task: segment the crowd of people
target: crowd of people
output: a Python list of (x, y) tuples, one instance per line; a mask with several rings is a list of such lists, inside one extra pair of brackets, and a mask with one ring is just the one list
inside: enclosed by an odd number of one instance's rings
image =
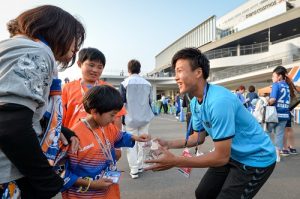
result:
[[(295, 97), (293, 82), (289, 79), (287, 70), (282, 66), (275, 67), (272, 75), (273, 85), (265, 106), (272, 106), (276, 108), (278, 122), (270, 122), (266, 124), (266, 133), (258, 120), (252, 115), (260, 98), (255, 92), (255, 86), (249, 86), (249, 92), (245, 96), (245, 86), (240, 86), (234, 94), (223, 87), (211, 84), (207, 81), (210, 70), (209, 60), (196, 48), (186, 48), (178, 51), (172, 58), (172, 66), (175, 71), (175, 79), (179, 88), (173, 103), (162, 93), (160, 110), (168, 113), (169, 104), (175, 107), (175, 116), (178, 118), (183, 106), (187, 108), (187, 135), (185, 139), (170, 140), (156, 139), (160, 146), (160, 155), (155, 159), (144, 161), (144, 145), (150, 141), (149, 126), (154, 116), (153, 110), (152, 85), (140, 75), (141, 63), (134, 58), (128, 62), (128, 77), (124, 79), (118, 90), (108, 83), (100, 79), (106, 63), (105, 55), (97, 48), (80, 48), (86, 37), (83, 24), (67, 12), (56, 6), (44, 5), (25, 11), (7, 24), (10, 38), (0, 42), (0, 194), (3, 199), (8, 199), (19, 194), (22, 199), (50, 199), (61, 191), (63, 199), (90, 198), (120, 198), (119, 182), (120, 174), (116, 164), (121, 156), (120, 148), (126, 147), (131, 179), (136, 179), (143, 170), (163, 171), (173, 167), (208, 168), (195, 191), (196, 198), (253, 198), (269, 178), (281, 156), (296, 154), (293, 132), (291, 127), (290, 100)], [(206, 154), (185, 156), (176, 156), (168, 149), (193, 147), (203, 143), (207, 135), (213, 140), (214, 150)], [(71, 81), (67, 78), (63, 87), (58, 77), (58, 67), (67, 68), (75, 63), (76, 54), (78, 54), (77, 64), (82, 74), (81, 78)], [(275, 135), (274, 145), (270, 136), (273, 131)], [(152, 163), (150, 167), (144, 168), (144, 163)]]
[[(249, 86), (247, 94), (245, 96), (245, 86), (241, 85), (236, 91), (236, 95), (242, 104), (252, 113), (255, 111), (260, 111), (259, 108), (265, 108), (268, 106), (274, 106), (277, 114), (278, 122), (270, 122), (258, 120), (262, 125), (265, 125), (265, 129), (268, 134), (272, 137), (271, 133), (274, 133), (274, 144), (276, 147), (276, 161), (280, 162), (282, 156), (286, 156), (298, 154), (298, 153), (295, 147), (294, 134), (292, 127), (292, 117), (293, 109), (289, 106), (292, 97), (295, 97), (294, 90), (295, 87), (292, 82), (288, 75), (287, 69), (282, 66), (277, 66), (273, 71), (272, 75), (272, 79), (273, 83), (270, 90), (270, 93), (264, 93), (260, 96), (255, 92), (255, 88), (253, 85)], [(265, 104), (262, 106), (256, 105), (260, 101)], [(261, 112), (265, 111), (264, 114), (267, 114), (266, 109), (261, 111)]]

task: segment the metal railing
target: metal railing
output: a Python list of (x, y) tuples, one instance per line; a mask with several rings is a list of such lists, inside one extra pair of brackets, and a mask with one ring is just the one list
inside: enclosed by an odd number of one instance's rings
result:
[(224, 79), (248, 73), (273, 67), (280, 65), (285, 65), (290, 64), (296, 61), (300, 60), (299, 49), (297, 53), (296, 51), (293, 55), (290, 51), (288, 52), (278, 54), (258, 60), (256, 60), (256, 64), (246, 64), (237, 66), (233, 66), (220, 71), (211, 73), (211, 81), (215, 81)]
[[(238, 54), (238, 47), (236, 46), (237, 47), (233, 47), (218, 49), (209, 51), (204, 53), (207, 57), (209, 60), (214, 59), (226, 57), (237, 56)], [(254, 44), (248, 45), (240, 46), (240, 55), (246, 55), (259, 53), (266, 52), (269, 50), (269, 43), (267, 42), (263, 42), (261, 43)]]
[(240, 55), (245, 55), (261, 53), (266, 52), (269, 50), (269, 43), (267, 42), (263, 42), (261, 43), (248, 45), (240, 46)]
[(237, 47), (228, 47), (230, 48), (225, 48), (214, 50), (209, 51), (204, 53), (207, 57), (207, 58), (211, 60), (212, 59), (220, 58), (224, 57), (237, 56)]

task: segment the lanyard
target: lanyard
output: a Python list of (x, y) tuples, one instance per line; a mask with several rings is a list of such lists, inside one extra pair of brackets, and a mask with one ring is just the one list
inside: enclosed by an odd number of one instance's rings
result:
[(102, 141), (97, 133), (92, 129), (90, 125), (87, 121), (86, 119), (82, 119), (82, 121), (93, 134), (98, 143), (106, 158), (106, 159), (110, 161), (110, 165), (109, 169), (113, 171), (116, 170), (116, 163), (113, 158), (111, 150), (111, 145), (109, 141), (106, 137), (104, 132), (104, 128), (101, 128), (101, 132), (104, 138), (105, 142), (105, 145)]
[[(190, 120), (186, 134), (185, 141), (185, 148), (187, 145), (187, 143), (190, 135), (192, 131), (192, 118), (191, 116)], [(208, 82), (207, 84), (206, 82), (204, 89), (202, 104), (203, 107), (206, 97), (209, 86)], [(197, 145), (195, 149), (197, 153), (199, 140), (200, 139), (199, 132), (198, 134)]]
[[(80, 82), (81, 89), (82, 99), (84, 97), (85, 93), (83, 86), (84, 83), (82, 79)], [(96, 81), (92, 87), (96, 86), (97, 84), (98, 86), (98, 81)]]

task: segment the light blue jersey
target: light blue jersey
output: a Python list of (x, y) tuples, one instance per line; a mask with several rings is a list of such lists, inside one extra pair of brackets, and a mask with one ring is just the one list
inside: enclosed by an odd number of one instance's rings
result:
[(215, 142), (228, 139), (232, 139), (231, 152), (231, 158), (245, 165), (255, 167), (266, 167), (274, 163), (276, 159), (276, 155), (275, 148), (267, 134), (263, 130), (257, 121), (251, 114), (242, 104), (237, 97), (228, 90), (220, 86), (214, 85), (207, 86), (207, 93), (201, 105), (195, 97), (191, 100), (191, 106), (193, 130), (199, 132), (205, 130)]
[(274, 105), (276, 108), (278, 115), (279, 122), (280, 121), (288, 120), (289, 118), (289, 114), (290, 96), (290, 92), (288, 84), (284, 81), (280, 81), (272, 84), (272, 90), (270, 96), (270, 98), (275, 98), (276, 100), (275, 104)]

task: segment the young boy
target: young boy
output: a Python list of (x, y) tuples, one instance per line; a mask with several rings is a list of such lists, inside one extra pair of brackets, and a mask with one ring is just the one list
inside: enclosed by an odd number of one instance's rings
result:
[[(97, 49), (89, 47), (90, 48), (84, 48), (79, 51), (78, 59), (77, 63), (80, 69), (82, 74), (82, 78), (73, 81), (64, 85), (62, 92), (63, 114), (63, 126), (69, 128), (73, 127), (79, 120), (87, 115), (84, 109), (82, 102), (83, 97), (86, 91), (94, 86), (99, 85), (109, 85), (108, 83), (99, 79), (101, 76), (104, 69), (106, 63), (106, 59), (103, 53)], [(120, 130), (122, 125), (121, 122), (121, 116), (126, 114), (125, 108), (122, 108), (121, 111), (116, 114), (116, 120), (114, 120), (114, 123)], [(121, 157), (121, 150), (116, 150), (117, 160)]]
[(119, 187), (117, 183), (104, 177), (105, 173), (110, 172), (119, 174), (116, 170), (116, 161), (112, 153), (115, 147), (133, 147), (135, 143), (134, 141), (144, 142), (149, 141), (148, 135), (143, 134), (139, 136), (132, 135), (125, 132), (121, 132), (116, 126), (112, 124), (116, 114), (120, 111), (123, 106), (121, 95), (115, 88), (105, 85), (100, 86), (96, 86), (88, 90), (83, 99), (83, 106), (88, 115), (75, 125), (72, 129), (76, 134), (80, 141), (80, 150), (75, 154), (70, 152), (65, 177), (65, 190), (62, 195), (64, 199), (90, 198), (92, 194), (94, 199), (112, 198), (116, 199), (120, 198)]

